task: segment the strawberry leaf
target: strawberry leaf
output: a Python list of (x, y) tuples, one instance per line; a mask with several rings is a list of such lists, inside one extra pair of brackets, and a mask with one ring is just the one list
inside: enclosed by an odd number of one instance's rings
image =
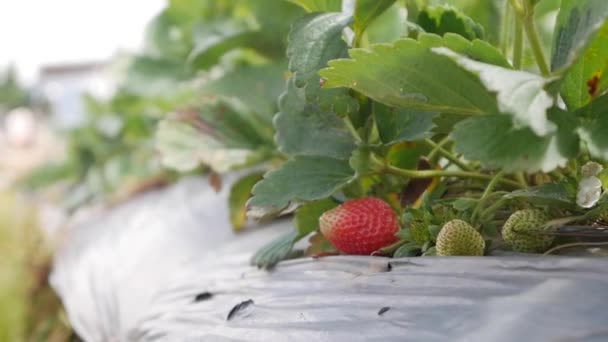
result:
[(251, 195), (252, 187), (264, 176), (260, 173), (254, 173), (245, 176), (236, 181), (232, 186), (230, 190), (228, 201), (230, 221), (234, 230), (238, 231), (242, 230), (246, 222), (246, 204)]
[(276, 265), (279, 262), (288, 258), (292, 252), (294, 244), (302, 238), (297, 231), (293, 230), (277, 238), (264, 246), (254, 254), (251, 260), (251, 264), (264, 269), (270, 269)]
[(559, 125), (557, 131), (542, 137), (537, 136), (530, 128), (515, 128), (511, 119), (504, 115), (488, 115), (470, 118), (456, 125), (451, 135), (455, 143), (455, 150), (463, 154), (466, 159), (480, 161), (485, 168), (503, 168), (506, 172), (517, 171), (524, 171), (533, 172), (541, 170), (547, 172), (564, 165), (578, 153), (578, 139), (574, 131), (576, 124), (569, 114), (554, 108), (551, 112), (551, 118)]
[(465, 69), (477, 75), (488, 90), (495, 93), (499, 112), (513, 116), (513, 126), (517, 129), (529, 127), (539, 136), (544, 136), (556, 130), (556, 125), (548, 120), (546, 112), (553, 104), (554, 100), (544, 88), (550, 80), (538, 75), (522, 71), (514, 70), (476, 61), (445, 48), (435, 48), (434, 52), (448, 57), (452, 59)]
[(457, 38), (453, 35), (443, 39), (435, 35), (422, 35), (419, 41), (408, 39), (399, 40), (393, 44), (377, 44), (368, 49), (353, 49), (349, 51), (351, 59), (339, 59), (331, 61), (328, 68), (321, 70), (320, 75), (326, 79), (324, 87), (328, 88), (339, 87), (349, 87), (377, 101), (391, 106), (429, 112), (465, 114), (479, 114), (497, 111), (495, 96), (486, 90), (482, 83), (447, 57), (432, 52), (430, 48), (444, 45), (448, 42), (458, 42), (453, 45), (456, 50), (481, 61), (505, 60), (500, 58), (500, 53), (488, 44), (481, 41), (468, 42), (461, 37)]
[(253, 189), (253, 196), (248, 203), (248, 207), (262, 207), (280, 210), (286, 207), (291, 200), (313, 201), (327, 197), (335, 191), (350, 182), (354, 176), (354, 172), (350, 167), (347, 160), (341, 160), (324, 157), (297, 157), (286, 162), (280, 169), (269, 172), (264, 177)]

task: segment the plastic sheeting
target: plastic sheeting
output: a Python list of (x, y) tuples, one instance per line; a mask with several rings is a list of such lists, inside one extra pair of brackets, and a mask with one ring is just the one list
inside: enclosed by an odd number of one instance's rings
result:
[(227, 222), (226, 191), (215, 194), (203, 180), (188, 179), (170, 188), (145, 195), (75, 228), (56, 258), (51, 282), (63, 300), (70, 320), (79, 335), (87, 341), (467, 341), (608, 341), (608, 260), (600, 258), (546, 257), (422, 258), (400, 259), (343, 256), (314, 259), (298, 259), (280, 263), (274, 271), (268, 272), (249, 266), (249, 258), (255, 250), (289, 228), (290, 221), (277, 221), (264, 228), (234, 235)]

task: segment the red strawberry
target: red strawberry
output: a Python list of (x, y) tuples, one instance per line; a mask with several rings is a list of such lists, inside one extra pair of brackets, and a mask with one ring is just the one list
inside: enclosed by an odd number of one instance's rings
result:
[(349, 201), (324, 213), (319, 220), (321, 233), (340, 251), (349, 254), (369, 255), (381, 248), (399, 240), (395, 235), (399, 229), (399, 222), (397, 216), (390, 206), (382, 200), (372, 197), (367, 197)]

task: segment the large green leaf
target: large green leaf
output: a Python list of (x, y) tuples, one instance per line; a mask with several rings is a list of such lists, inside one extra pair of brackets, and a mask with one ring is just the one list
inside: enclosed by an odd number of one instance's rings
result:
[(342, 4), (342, 0), (288, 0), (288, 1), (298, 5), (304, 9), (308, 12), (340, 12)]
[(253, 196), (248, 203), (248, 207), (262, 207), (280, 210), (288, 205), (291, 200), (311, 201), (321, 199), (329, 196), (337, 190), (351, 181), (354, 176), (354, 172), (346, 161), (323, 157), (298, 157), (286, 162), (280, 169), (267, 173), (262, 181), (253, 188)]
[[(438, 36), (424, 35), (420, 42), (410, 39), (400, 40), (391, 45), (385, 44), (374, 45), (369, 49), (350, 49), (351, 59), (339, 59), (330, 62), (328, 68), (321, 70), (320, 75), (326, 79), (324, 87), (349, 87), (377, 101), (391, 106), (433, 112), (464, 114), (477, 114), (497, 112), (495, 96), (486, 90), (479, 80), (447, 57), (432, 52), (430, 48), (437, 47), (437, 43), (443, 41)], [(482, 61), (496, 59), (495, 49), (480, 40), (463, 45), (454, 46), (464, 51), (458, 51)], [(453, 34), (447, 39), (455, 39)]]
[(465, 69), (477, 75), (488, 90), (495, 93), (499, 111), (512, 116), (515, 129), (530, 127), (538, 136), (544, 136), (556, 130), (556, 125), (547, 119), (547, 109), (553, 105), (554, 99), (544, 88), (550, 80), (535, 74), (501, 67), (476, 61), (445, 48), (435, 48), (434, 52), (448, 57), (452, 59)]
[(374, 110), (373, 112), (379, 134), (381, 139), (384, 144), (392, 144), (407, 141), (414, 141), (429, 137), (434, 126), (433, 119), (438, 113), (429, 113), (406, 109), (395, 109), (378, 103), (374, 103)]
[(593, 156), (608, 161), (608, 95), (604, 95), (577, 111), (577, 113), (582, 121), (580, 128), (578, 128), (578, 133), (584, 143), (585, 142), (589, 151)]
[(279, 112), (274, 120), (277, 145), (282, 152), (294, 156), (324, 156), (347, 160), (355, 147), (353, 139), (342, 120), (335, 113), (354, 106), (353, 99), (343, 90), (320, 90), (318, 70), (326, 65), (328, 60), (344, 55), (347, 47), (341, 37), (341, 32), (350, 21), (350, 17), (337, 13), (309, 14), (295, 23), (289, 36), (288, 56), (291, 58), (289, 66), (294, 75), (288, 82), (286, 91), (279, 99)]
[(434, 33), (442, 36), (447, 33), (453, 33), (458, 34), (470, 40), (477, 39), (483, 39), (484, 35), (484, 31), (483, 27), (459, 10), (452, 6), (428, 6), (421, 10), (418, 15), (417, 22), (427, 33)]
[(456, 125), (451, 135), (455, 143), (455, 150), (463, 154), (466, 159), (480, 161), (485, 168), (501, 168), (508, 172), (515, 171), (526, 171), (531, 172), (542, 171), (547, 172), (566, 164), (570, 158), (574, 158), (578, 152), (578, 139), (574, 131), (577, 124), (570, 114), (554, 109), (550, 113), (550, 119), (558, 124), (557, 131), (540, 138), (529, 128), (515, 128), (511, 119), (504, 115), (488, 115), (470, 118)]
[(521, 199), (534, 204), (543, 205), (551, 205), (565, 207), (572, 207), (575, 202), (575, 194), (570, 194), (564, 183), (547, 183), (539, 186), (517, 190), (505, 195), (505, 198), (512, 199)]
[(393, 4), (396, 0), (357, 0), (356, 2), (354, 16), (354, 27), (356, 35), (361, 35), (366, 29), (371, 22), (372, 22)]
[(561, 70), (566, 69), (566, 73), (561, 90), (564, 101), (571, 110), (579, 108), (590, 102), (593, 97), (600, 94), (608, 88), (608, 80), (602, 77), (608, 66), (608, 1), (602, 0), (563, 0), (557, 20), (556, 33), (554, 39), (552, 58), (552, 70)]
[(574, 65), (569, 69), (567, 74), (562, 83), (561, 92), (563, 98), (568, 107), (572, 109), (579, 108), (587, 104), (597, 96), (605, 92), (608, 88), (608, 77), (604, 77), (608, 67), (608, 21), (597, 34), (592, 42), (587, 48), (584, 53)]

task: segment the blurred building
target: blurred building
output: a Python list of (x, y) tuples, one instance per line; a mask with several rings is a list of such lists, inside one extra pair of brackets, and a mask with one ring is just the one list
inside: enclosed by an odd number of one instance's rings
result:
[(92, 62), (90, 63), (83, 63), (48, 65), (41, 68), (38, 82), (36, 88), (37, 97), (43, 98), (48, 103), (50, 124), (61, 130), (67, 130), (80, 126), (85, 121), (83, 95), (87, 93), (97, 98), (106, 99), (112, 95), (116, 87), (115, 81), (110, 76), (110, 62)]

